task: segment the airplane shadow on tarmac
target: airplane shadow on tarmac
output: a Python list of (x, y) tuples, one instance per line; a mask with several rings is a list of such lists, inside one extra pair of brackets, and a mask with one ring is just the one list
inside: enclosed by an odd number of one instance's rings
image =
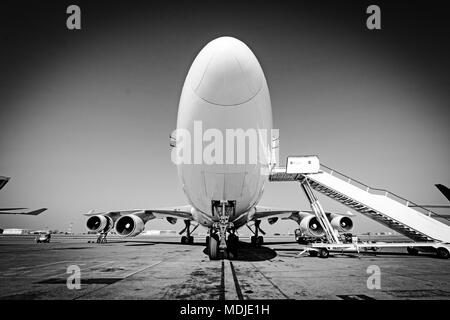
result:
[[(239, 242), (239, 247), (237, 257), (232, 260), (237, 261), (246, 261), (250, 262), (255, 261), (263, 261), (272, 259), (276, 257), (277, 255), (276, 251), (270, 248), (264, 246), (256, 247), (249, 243), (243, 242)], [(206, 255), (208, 254), (206, 246), (203, 251)]]
[(203, 243), (184, 244), (173, 242), (155, 241), (149, 241), (143, 242), (133, 241), (128, 243), (127, 242), (126, 246), (144, 246), (151, 245), (162, 244), (178, 246), (205, 246), (205, 244)]
[[(277, 255), (276, 251), (270, 248), (263, 246), (255, 247), (249, 243), (245, 242), (239, 242), (238, 257), (232, 260), (241, 261), (263, 261), (272, 259), (276, 257)], [(184, 244), (159, 241), (148, 241), (142, 242), (132, 241), (134, 242), (127, 243), (126, 246), (149, 246), (157, 244), (164, 244), (178, 246), (199, 246), (204, 247), (203, 254), (208, 255), (207, 251), (206, 246), (204, 242), (198, 242), (191, 244)]]

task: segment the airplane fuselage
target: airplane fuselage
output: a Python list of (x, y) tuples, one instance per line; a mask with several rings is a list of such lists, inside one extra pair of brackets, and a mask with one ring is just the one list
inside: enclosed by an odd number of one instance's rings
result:
[[(193, 208), (192, 212), (194, 219), (208, 227), (216, 220), (211, 211), (211, 200), (229, 200), (236, 201), (235, 214), (229, 218), (231, 222), (240, 216), (239, 225), (248, 221), (241, 216), (249, 214), (262, 196), (270, 165), (272, 142), (271, 132), (272, 126), (272, 112), (269, 92), (266, 80), (260, 64), (249, 48), (238, 39), (223, 37), (213, 41), (203, 48), (194, 61), (186, 78), (181, 95), (178, 112), (177, 129), (184, 129), (191, 133), (191, 163), (180, 163), (177, 167), (183, 190)], [(252, 143), (252, 137), (257, 134), (257, 150)], [(213, 154), (213, 163), (206, 158)], [(219, 145), (214, 152), (210, 152), (212, 147)], [(239, 142), (239, 138), (246, 143), (244, 147)], [(231, 149), (226, 147), (235, 144)]]

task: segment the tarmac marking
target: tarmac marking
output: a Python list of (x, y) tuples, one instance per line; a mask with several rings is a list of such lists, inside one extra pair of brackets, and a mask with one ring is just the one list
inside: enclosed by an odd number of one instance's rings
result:
[(221, 263), (221, 284), (220, 291), (219, 300), (225, 300), (225, 275), (224, 264), (224, 260), (222, 260)]
[(285, 294), (267, 277), (251, 262), (236, 261), (232, 264), (235, 277), (235, 285), (239, 276), (238, 288), (243, 300), (260, 299), (262, 298), (267, 299), (288, 299), (289, 297)]
[[(114, 261), (105, 261), (107, 262), (103, 262), (86, 267), (82, 268), (80, 268), (80, 271), (84, 271), (92, 268), (97, 267), (108, 264), (114, 263)], [(64, 275), (65, 277), (67, 274), (66, 270), (65, 272), (56, 274), (55, 277), (62, 276)], [(71, 265), (79, 265), (76, 263), (70, 262), (68, 262), (73, 264)], [(79, 264), (81, 265), (85, 264), (83, 263)]]
[(22, 267), (9, 268), (1, 277), (8, 277), (21, 276), (27, 273), (29, 273), (33, 271), (37, 268), (50, 266), (70, 262), (65, 260), (66, 261), (61, 261), (50, 263), (43, 264), (30, 266)]
[(276, 289), (280, 292), (282, 296), (283, 296), (287, 299), (290, 299), (271, 279), (270, 279), (256, 266), (252, 263), (251, 264), (266, 280)]
[(43, 264), (37, 265), (27, 266), (17, 267), (9, 268), (12, 269), (27, 269), (39, 267), (47, 266), (63, 263), (68, 262), (70, 261), (65, 260), (64, 261), (60, 261), (56, 262)]
[(89, 295), (104, 288), (120, 281), (124, 280), (129, 277), (133, 275), (143, 271), (159, 264), (163, 262), (163, 260), (162, 260), (149, 265), (137, 270), (137, 271), (132, 272), (125, 276), (120, 278), (117, 278), (118, 280), (104, 285), (99, 288), (96, 289), (85, 293), (79, 296), (74, 298), (73, 300), (76, 300), (81, 298), (87, 295)]
[(230, 260), (229, 262), (231, 269), (232, 274), (234, 283), (235, 285), (236, 293), (238, 297), (239, 300), (243, 300), (243, 297), (241, 289), (238, 281), (234, 267), (232, 262)]
[[(21, 269), (14, 272), (7, 272), (3, 274), (0, 278), (17, 277), (19, 276), (29, 278), (42, 277), (58, 272), (54, 276), (56, 277), (67, 274), (66, 271), (62, 272), (56, 269), (46, 270), (39, 270), (43, 267), (47, 267), (62, 264), (64, 263), (70, 265), (80, 265), (78, 266), (89, 265), (85, 262), (75, 261), (60, 261), (58, 262), (26, 267), (20, 267)], [(84, 268), (80, 268), (81, 271), (85, 270), (105, 264), (115, 262), (113, 261), (98, 261), (101, 263)]]
[[(121, 280), (120, 278), (99, 278), (83, 279), (83, 277), (80, 281), (82, 285), (93, 284), (112, 284)], [(66, 284), (67, 280), (63, 278), (50, 278), (45, 280), (37, 282), (37, 284)]]
[(396, 297), (407, 298), (412, 298), (433, 297), (450, 297), (450, 292), (442, 290), (436, 289), (415, 289), (411, 290), (390, 290), (382, 291), (388, 294), (392, 295)]
[[(20, 250), (27, 247), (21, 245), (0, 247), (1, 256), (0, 263), (0, 299), (73, 299), (141, 298), (164, 299), (238, 299), (235, 278), (243, 299), (282, 299), (286, 297), (281, 290), (292, 298), (299, 299), (305, 298), (362, 300), (373, 299), (448, 299), (450, 295), (448, 262), (424, 257), (416, 258), (398, 254), (397, 256), (379, 255), (375, 257), (363, 254), (361, 259), (350, 259), (346, 256), (338, 255), (332, 259), (316, 259), (307, 257), (295, 260), (287, 257), (290, 252), (292, 258), (299, 251), (293, 246), (269, 245), (270, 249), (278, 252), (274, 259), (262, 249), (254, 250), (244, 246), (241, 259), (232, 260), (233, 269), (229, 260), (208, 261), (200, 247), (178, 247), (178, 237), (175, 244), (170, 242), (149, 246), (145, 251), (139, 246), (130, 246), (120, 243), (112, 243), (102, 246), (93, 246), (88, 250), (59, 250), (35, 248), (31, 243), (28, 250)], [(384, 276), (383, 290), (371, 293), (366, 291), (361, 285), (366, 278), (356, 275), (367, 267), (367, 263), (379, 264)], [(59, 279), (51, 278), (55, 274), (61, 274), (69, 264), (78, 264), (82, 270), (82, 290), (66, 290), (66, 282), (60, 275)], [(98, 265), (112, 259), (112, 264)], [(163, 259), (161, 264), (149, 267)], [(166, 265), (167, 257), (171, 263)], [(362, 290), (351, 290), (358, 287)], [(70, 244), (69, 249), (76, 246)], [(129, 277), (122, 282), (124, 276)], [(44, 280), (42, 284), (35, 283)]]
[(337, 295), (337, 297), (341, 298), (343, 300), (376, 300), (373, 298), (363, 294), (358, 294), (360, 295)]
[(163, 262), (163, 260), (156, 262), (148, 266), (142, 267), (144, 268), (139, 269), (136, 271), (134, 271), (124, 276), (122, 279), (123, 280), (133, 275), (143, 271), (147, 269), (157, 265)]
[(231, 266), (229, 263), (225, 263), (222, 259), (222, 264), (224, 267), (223, 271), (224, 275), (224, 284), (225, 300), (238, 300), (238, 297), (232, 271)]

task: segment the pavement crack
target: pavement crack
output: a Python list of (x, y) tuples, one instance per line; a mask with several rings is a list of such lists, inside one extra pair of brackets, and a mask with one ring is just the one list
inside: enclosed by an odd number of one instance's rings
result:
[(268, 281), (274, 288), (278, 290), (285, 299), (290, 299), (275, 283), (262, 272), (261, 272), (259, 268), (257, 267), (252, 263), (250, 264)]

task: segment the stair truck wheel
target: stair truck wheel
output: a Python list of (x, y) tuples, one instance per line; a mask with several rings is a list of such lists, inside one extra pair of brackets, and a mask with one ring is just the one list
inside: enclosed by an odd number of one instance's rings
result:
[(320, 258), (328, 258), (329, 256), (329, 251), (325, 248), (321, 248), (320, 250), (319, 248), (319, 253), (318, 253)]
[(413, 255), (418, 255), (419, 251), (419, 250), (413, 247), (407, 247), (407, 250), (408, 254)]
[(215, 260), (219, 259), (220, 250), (219, 249), (219, 240), (217, 235), (211, 235), (209, 238), (208, 253), (210, 260)]
[(264, 244), (264, 240), (263, 236), (258, 236), (257, 240), (257, 244), (260, 246)]
[(318, 252), (314, 250), (310, 250), (309, 253), (310, 256), (313, 257), (317, 257), (318, 256)]
[(443, 247), (439, 247), (438, 249), (437, 247), (437, 256), (442, 259), (448, 259), (450, 255), (450, 254), (448, 249)]

